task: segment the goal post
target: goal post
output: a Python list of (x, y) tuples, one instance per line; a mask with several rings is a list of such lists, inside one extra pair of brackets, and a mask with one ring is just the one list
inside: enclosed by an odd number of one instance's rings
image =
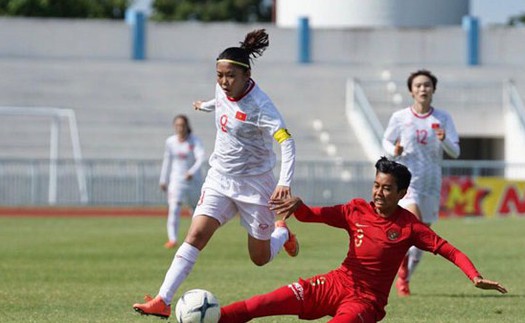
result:
[(58, 190), (58, 169), (60, 130), (60, 121), (65, 120), (69, 126), (69, 130), (73, 157), (75, 164), (75, 169), (78, 185), (80, 200), (82, 204), (87, 204), (89, 200), (86, 182), (86, 178), (83, 166), (83, 161), (76, 118), (74, 110), (54, 107), (30, 107), (8, 106), (0, 106), (0, 115), (32, 117), (48, 117), (50, 120), (50, 132), (49, 171), (48, 194), (48, 201), (49, 205), (56, 205), (58, 198), (57, 194)]

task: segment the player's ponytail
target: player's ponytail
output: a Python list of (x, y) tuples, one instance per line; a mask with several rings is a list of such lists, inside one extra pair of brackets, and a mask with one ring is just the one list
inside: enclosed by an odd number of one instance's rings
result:
[(258, 58), (256, 57), (261, 56), (265, 49), (269, 46), (269, 40), (268, 35), (265, 31), (265, 29), (258, 29), (260, 30), (255, 30), (247, 34), (244, 41), (240, 43), (242, 48), (246, 51), (251, 58)]
[(231, 47), (224, 50), (217, 58), (217, 62), (224, 61), (237, 65), (247, 70), (251, 69), (251, 61), (255, 58), (260, 57), (269, 45), (269, 39), (265, 29), (258, 29), (247, 34), (243, 42), (240, 42), (240, 47)]

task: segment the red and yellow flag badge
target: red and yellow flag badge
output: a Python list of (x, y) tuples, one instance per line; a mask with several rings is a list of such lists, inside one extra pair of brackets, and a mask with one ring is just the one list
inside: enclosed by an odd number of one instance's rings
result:
[(245, 121), (247, 117), (247, 114), (241, 111), (237, 111), (235, 117), (237, 119), (243, 121)]

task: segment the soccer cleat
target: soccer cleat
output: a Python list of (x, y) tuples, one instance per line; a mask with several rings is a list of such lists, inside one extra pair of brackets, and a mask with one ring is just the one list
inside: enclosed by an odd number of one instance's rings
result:
[(409, 282), (399, 277), (398, 278), (396, 282), (396, 287), (398, 296), (403, 297), (411, 296), (410, 295)]
[(298, 255), (299, 251), (299, 243), (295, 235), (296, 234), (291, 233), (284, 220), (279, 220), (275, 222), (275, 226), (277, 227), (281, 227), (285, 228), (288, 232), (289, 237), (287, 241), (285, 242), (283, 247), (288, 254), (288, 255), (292, 257), (296, 257)]
[(133, 305), (134, 310), (138, 312), (143, 315), (151, 315), (158, 316), (164, 318), (169, 318), (171, 311), (171, 306), (166, 304), (160, 296), (153, 298), (147, 294), (143, 299), (147, 302), (143, 304), (137, 304), (139, 303)]
[(177, 246), (177, 242), (173, 241), (167, 241), (164, 245), (164, 247), (168, 249), (172, 249), (176, 247)]

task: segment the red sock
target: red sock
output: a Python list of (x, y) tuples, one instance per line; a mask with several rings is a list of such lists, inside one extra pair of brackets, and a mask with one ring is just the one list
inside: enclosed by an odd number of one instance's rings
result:
[(408, 254), (404, 257), (403, 261), (400, 266), (397, 273), (398, 277), (403, 280), (406, 280), (408, 276)]
[(245, 301), (239, 301), (226, 306), (221, 307), (221, 314), (220, 318), (219, 323), (237, 323), (248, 322), (250, 319), (246, 306)]
[(237, 323), (246, 322), (254, 318), (277, 315), (298, 315), (300, 312), (302, 300), (297, 299), (296, 295), (292, 289), (293, 287), (284, 286), (269, 293), (255, 296), (249, 299), (228, 305), (221, 308), (221, 316), (220, 323)]

